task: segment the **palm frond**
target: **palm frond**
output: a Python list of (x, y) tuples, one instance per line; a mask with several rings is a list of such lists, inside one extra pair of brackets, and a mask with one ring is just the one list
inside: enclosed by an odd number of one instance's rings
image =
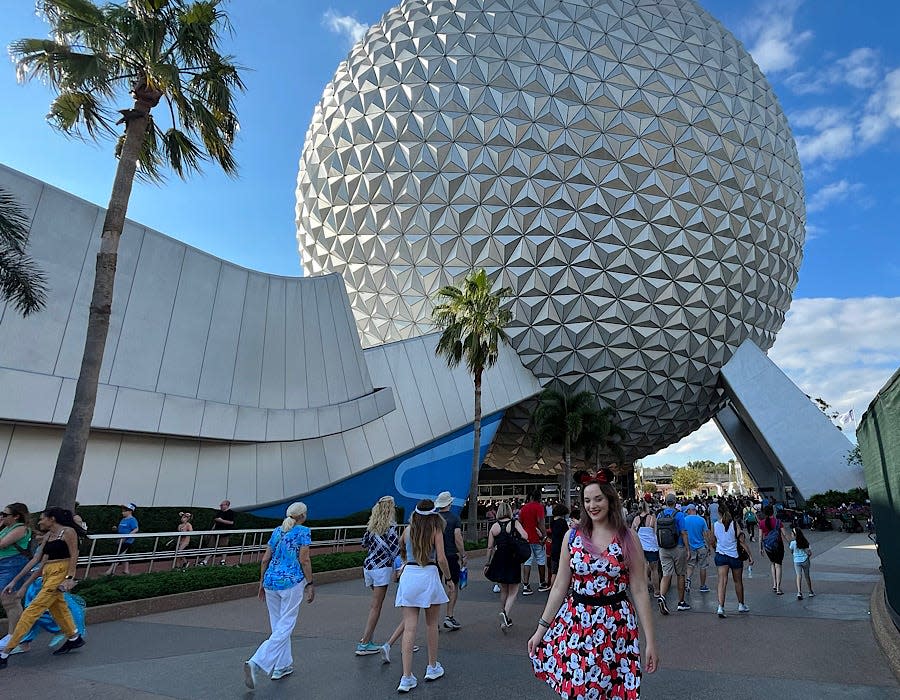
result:
[(0, 296), (11, 304), (17, 311), (26, 316), (43, 308), (46, 302), (47, 281), (44, 273), (39, 270), (31, 258), (25, 254), (29, 228), (29, 219), (13, 195), (0, 188)]
[(37, 77), (48, 83), (57, 93), (50, 110), (50, 123), (68, 135), (96, 139), (108, 132), (116, 134), (114, 115), (129, 108), (154, 109), (161, 96), (169, 107), (170, 126), (149, 131), (141, 156), (140, 176), (159, 182), (166, 166), (182, 177), (199, 169), (205, 160), (213, 160), (230, 176), (238, 167), (232, 151), (239, 127), (235, 111), (236, 94), (245, 89), (237, 64), (219, 51), (220, 33), (231, 28), (219, 0), (134, 0), (98, 4), (91, 0), (41, 0), (39, 10), (50, 26), (52, 39), (20, 39), (9, 46), (21, 82)]

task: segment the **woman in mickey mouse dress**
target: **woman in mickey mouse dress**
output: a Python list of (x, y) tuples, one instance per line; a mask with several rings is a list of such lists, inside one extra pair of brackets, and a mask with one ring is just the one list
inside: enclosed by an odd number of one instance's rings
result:
[[(536, 631), (527, 643), (536, 676), (544, 680), (565, 700), (599, 700), (603, 698), (635, 699), (639, 697), (642, 672), (654, 673), (659, 664), (647, 584), (646, 564), (637, 535), (625, 525), (619, 495), (611, 483), (612, 473), (603, 469), (596, 475), (581, 476), (583, 508), (579, 524), (568, 531), (562, 551), (558, 573)], [(642, 670), (635, 607), (643, 629), (645, 640), (645, 663)]]

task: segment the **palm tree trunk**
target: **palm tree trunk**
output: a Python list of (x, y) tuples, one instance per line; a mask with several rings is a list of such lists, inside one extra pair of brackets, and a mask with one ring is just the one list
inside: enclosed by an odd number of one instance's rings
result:
[(565, 440), (564, 455), (565, 504), (571, 509), (572, 505), (572, 479), (571, 456), (571, 448), (568, 434)]
[(122, 233), (139, 155), (148, 125), (150, 106), (137, 99), (134, 109), (144, 114), (127, 120), (125, 136), (104, 221), (97, 261), (83, 356), (72, 407), (60, 448), (47, 501), (47, 507), (57, 506), (70, 509), (74, 506), (95, 407), (98, 385), (110, 320), (119, 242)]
[(468, 500), (467, 537), (468, 541), (477, 541), (478, 501), (477, 501), (480, 466), (480, 449), (481, 417), (482, 373), (479, 369), (474, 372), (474, 419), (473, 423), (474, 441), (471, 476)]

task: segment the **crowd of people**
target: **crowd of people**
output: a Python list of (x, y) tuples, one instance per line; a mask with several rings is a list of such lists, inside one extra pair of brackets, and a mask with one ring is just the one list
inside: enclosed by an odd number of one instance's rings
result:
[[(643, 674), (658, 668), (652, 600), (663, 617), (671, 614), (669, 595), (674, 580), (678, 611), (690, 610), (693, 586), (701, 594), (711, 593), (706, 580), (711, 559), (717, 571), (717, 617), (725, 619), (727, 589), (732, 581), (739, 614), (750, 611), (744, 597), (743, 575), (763, 553), (769, 562), (773, 594), (782, 596), (782, 564), (788, 551), (793, 559), (798, 600), (815, 596), (810, 573), (811, 547), (799, 523), (787, 521), (778, 503), (741, 497), (684, 499), (672, 494), (623, 504), (607, 469), (594, 474), (582, 473), (579, 507), (571, 512), (563, 503), (544, 505), (538, 489), (517, 509), (505, 501), (492, 508), (483, 573), (499, 593), (499, 629), (504, 634), (512, 627), (516, 597), (547, 593), (546, 604), (526, 647), (535, 673), (563, 698), (598, 697), (637, 698)], [(384, 663), (391, 663), (391, 646), (401, 639), (402, 666), (398, 692), (408, 693), (419, 684), (413, 669), (419, 613), (424, 616), (427, 659), (423, 680), (436, 681), (446, 673), (438, 657), (440, 624), (449, 632), (462, 628), (454, 613), (460, 588), (466, 585), (468, 560), (452, 495), (446, 491), (417, 503), (404, 528), (397, 522), (395, 500), (387, 494), (374, 503), (361, 544), (366, 552), (363, 583), (372, 591), (369, 609), (355, 655), (381, 654)], [(84, 604), (73, 592), (79, 538), (87, 527), (68, 510), (50, 507), (41, 514), (35, 534), (25, 504), (12, 503), (0, 512), (0, 594), (11, 632), (0, 642), (0, 669), (5, 668), (11, 655), (27, 651), (41, 628), (53, 633), (54, 654), (62, 654), (85, 645)], [(294, 673), (290, 641), (303, 602), (315, 601), (306, 505), (291, 503), (280, 526), (272, 531), (261, 562), (258, 595), (267, 605), (271, 634), (243, 665), (246, 685), (254, 689), (264, 676), (276, 681)], [(400, 610), (400, 621), (383, 644), (373, 641), (391, 582), (397, 582), (394, 606)], [(123, 504), (118, 550), (125, 553), (138, 529), (134, 503)], [(190, 513), (182, 512), (176, 551), (182, 553), (192, 530)], [(234, 516), (226, 500), (216, 515), (224, 530), (234, 526)], [(534, 589), (530, 581), (533, 568), (538, 574)], [(643, 633), (643, 655), (640, 648), (639, 627)]]

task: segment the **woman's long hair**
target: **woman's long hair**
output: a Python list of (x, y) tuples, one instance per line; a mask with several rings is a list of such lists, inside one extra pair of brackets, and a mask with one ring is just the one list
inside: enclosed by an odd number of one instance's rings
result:
[(808, 549), (810, 546), (809, 542), (805, 535), (802, 531), (800, 527), (793, 527), (796, 544), (797, 549)]
[(511, 505), (506, 501), (502, 501), (499, 505), (496, 512), (496, 518), (499, 522), (499, 520), (507, 519), (511, 519), (513, 514)]
[[(590, 482), (582, 487), (582, 506), (584, 493), (591, 485), (597, 485), (608, 500), (607, 518), (623, 551), (626, 567), (630, 566), (633, 554), (633, 544), (631, 538), (630, 529), (626, 525), (622, 510), (622, 503), (620, 495), (614, 486), (609, 483)], [(586, 537), (585, 545), (591, 549), (590, 539), (593, 531), (593, 523), (587, 508), (583, 506), (580, 517), (578, 528)]]
[[(719, 508), (720, 518), (724, 529), (726, 532), (735, 521), (730, 508), (725, 503), (719, 502)], [(735, 535), (738, 529), (735, 524)]]
[(425, 566), (430, 562), (434, 544), (434, 535), (436, 531), (442, 532), (445, 524), (444, 518), (434, 510), (434, 502), (429, 499), (423, 499), (417, 505), (410, 519), (409, 535), (414, 559), (421, 566)]
[(78, 538), (83, 534), (83, 530), (74, 522), (72, 511), (58, 507), (46, 508), (42, 513), (46, 517), (52, 518), (59, 526), (72, 528)]
[(15, 518), (17, 522), (25, 525), (25, 527), (30, 529), (30, 514), (26, 504), (19, 502), (15, 502), (6, 506), (6, 508)]
[(392, 496), (386, 495), (379, 499), (379, 501), (373, 506), (367, 526), (367, 530), (371, 533), (379, 535), (384, 535), (391, 526), (396, 524), (396, 519), (395, 502)]
[(289, 532), (297, 523), (295, 519), (306, 515), (307, 511), (307, 506), (301, 502), (294, 502), (286, 509), (286, 517), (283, 521), (280, 527), (283, 532)]

